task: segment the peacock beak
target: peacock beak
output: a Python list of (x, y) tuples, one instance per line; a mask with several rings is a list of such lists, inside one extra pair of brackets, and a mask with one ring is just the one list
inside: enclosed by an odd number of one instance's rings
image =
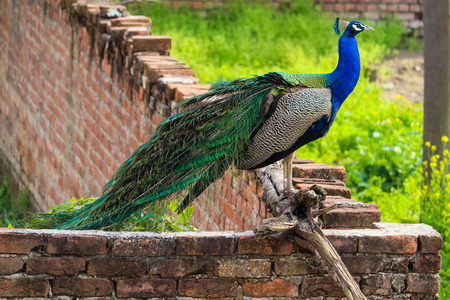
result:
[(364, 25), (364, 29), (367, 30), (373, 30), (375, 29), (367, 25)]

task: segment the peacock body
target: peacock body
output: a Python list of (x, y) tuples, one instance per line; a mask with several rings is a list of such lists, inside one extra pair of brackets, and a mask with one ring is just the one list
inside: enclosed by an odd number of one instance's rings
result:
[[(40, 216), (41, 227), (52, 227), (62, 229), (106, 229), (141, 211), (151, 203), (162, 201), (171, 195), (184, 193), (184, 199), (179, 208), (180, 212), (187, 206), (213, 182), (222, 176), (233, 162), (240, 169), (254, 169), (266, 166), (287, 156), (300, 147), (327, 134), (341, 105), (357, 84), (360, 71), (360, 61), (357, 43), (355, 37), (358, 33), (371, 28), (357, 21), (351, 21), (346, 27), (339, 41), (339, 62), (334, 72), (323, 74), (296, 74), (273, 72), (260, 76), (224, 82), (216, 85), (209, 92), (189, 99), (178, 105), (183, 111), (168, 118), (159, 125), (154, 136), (146, 143), (140, 146), (127, 161), (121, 165), (112, 179), (105, 185), (102, 196), (95, 201), (75, 211), (53, 215), (45, 214)], [(338, 18), (334, 29), (339, 35)]]

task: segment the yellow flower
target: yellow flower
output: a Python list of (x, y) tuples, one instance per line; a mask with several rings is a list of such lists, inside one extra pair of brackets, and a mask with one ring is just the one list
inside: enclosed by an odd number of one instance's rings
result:
[(426, 147), (430, 147), (431, 145), (431, 144), (428, 140), (425, 144)]
[(441, 139), (443, 143), (447, 143), (449, 140), (450, 139), (446, 136), (442, 136), (442, 138)]
[(436, 151), (436, 146), (434, 145), (431, 146), (431, 150), (432, 152)]

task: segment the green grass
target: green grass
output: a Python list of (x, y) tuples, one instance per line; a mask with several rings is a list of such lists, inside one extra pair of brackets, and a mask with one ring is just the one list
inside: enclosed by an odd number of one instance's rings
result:
[[(327, 137), (306, 146), (298, 151), (298, 157), (319, 161), (323, 163), (344, 165), (347, 169), (348, 183), (356, 199), (377, 204), (382, 212), (382, 220), (389, 222), (416, 223), (425, 220), (444, 235), (442, 284), (440, 294), (442, 299), (450, 298), (450, 283), (449, 264), (450, 244), (445, 237), (450, 235), (442, 210), (430, 209), (436, 201), (442, 206), (449, 205), (450, 199), (444, 198), (422, 201), (431, 197), (421, 187), (423, 108), (419, 105), (411, 103), (401, 95), (392, 100), (382, 99), (380, 87), (368, 80), (371, 74), (385, 57), (394, 53), (398, 47), (421, 51), (424, 46), (414, 38), (405, 38), (405, 29), (395, 19), (375, 23), (361, 20), (374, 27), (375, 31), (365, 32), (358, 36), (362, 67), (361, 78), (356, 88), (343, 105)], [(152, 33), (173, 36), (172, 55), (185, 62), (193, 68), (201, 82), (210, 83), (274, 71), (301, 73), (312, 73), (331, 72), (335, 67), (338, 59), (337, 48), (338, 37), (333, 31), (334, 17), (313, 6), (312, 1), (297, 1), (294, 8), (275, 9), (260, 3), (246, 4), (242, 2), (217, 9), (208, 9), (201, 11), (192, 11), (187, 8), (175, 9), (157, 3), (129, 7), (133, 14), (145, 14), (153, 19)]]
[(5, 176), (0, 184), (0, 227), (8, 227), (9, 221), (13, 221), (17, 218), (21, 218), (27, 212), (31, 211), (30, 192), (26, 190), (20, 189), (17, 197), (12, 197), (10, 185), (6, 177)]

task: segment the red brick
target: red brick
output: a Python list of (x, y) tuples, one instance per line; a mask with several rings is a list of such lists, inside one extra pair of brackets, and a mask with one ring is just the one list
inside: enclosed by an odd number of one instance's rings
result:
[(280, 235), (272, 237), (258, 239), (253, 236), (243, 236), (238, 239), (238, 246), (237, 244), (239, 254), (255, 254), (278, 255), (287, 255), (293, 253), (295, 249), (293, 242), (284, 235)]
[(12, 278), (8, 279), (0, 279), (0, 297), (47, 297), (49, 290), (49, 281), (45, 279), (19, 278)]
[(0, 257), (0, 275), (6, 275), (15, 273), (19, 271), (23, 268), (24, 263), (21, 257)]
[(176, 242), (174, 239), (143, 238), (141, 239), (119, 239), (114, 242), (112, 251), (113, 255), (118, 256), (123, 256), (127, 257), (136, 256), (165, 256), (173, 254), (175, 248)]
[(6, 231), (2, 231), (4, 232), (0, 232), (0, 253), (9, 254), (29, 254), (31, 250), (44, 244), (44, 237), (41, 235), (26, 233), (27, 232), (21, 233), (14, 233)]
[(163, 51), (163, 52), (171, 50), (171, 44), (172, 38), (169, 36), (145, 36), (137, 35), (132, 37), (133, 52), (150, 51)]
[(403, 258), (397, 258), (384, 261), (384, 267), (383, 271), (385, 272), (394, 273), (408, 273), (410, 268), (409, 269), (410, 260), (408, 256), (404, 256)]
[(407, 4), (399, 4), (398, 8), (400, 10), (398, 11), (404, 12), (409, 11), (409, 5)]
[(123, 17), (115, 18), (111, 19), (111, 26), (130, 26), (131, 23), (133, 26), (137, 26), (133, 24), (139, 23), (143, 25), (138, 25), (140, 26), (150, 26), (151, 24), (151, 19), (147, 17), (143, 16), (126, 16), (128, 17)]
[(74, 235), (62, 235), (60, 236), (49, 236), (47, 243), (47, 253), (52, 254), (60, 254), (83, 255), (101, 255), (107, 253), (106, 244), (108, 240), (104, 237), (81, 235), (76, 236)]
[(234, 253), (234, 243), (235, 241), (233, 237), (221, 236), (186, 236), (177, 238), (178, 243), (176, 249), (176, 254), (179, 255), (228, 255)]
[(384, 253), (407, 254), (414, 254), (417, 250), (417, 238), (413, 236), (404, 236), (389, 235), (385, 236), (364, 236), (359, 239), (358, 251), (362, 253)]
[(117, 281), (117, 289), (116, 294), (119, 298), (142, 297), (163, 298), (175, 296), (176, 284), (175, 280), (163, 279), (122, 279)]
[(347, 267), (350, 273), (355, 274), (368, 273), (366, 274), (373, 273), (377, 273), (383, 270), (384, 266), (384, 261), (382, 257), (365, 255), (363, 256), (347, 256), (341, 257), (344, 263)]
[[(300, 293), (301, 291), (301, 296), (306, 298), (322, 296), (333, 297), (344, 297), (344, 295), (341, 288), (332, 278), (328, 277), (309, 277), (302, 280), (301, 286)], [(358, 283), (359, 278), (354, 278)]]
[(86, 269), (86, 262), (83, 258), (75, 257), (31, 257), (27, 259), (26, 269), (26, 273), (31, 275), (46, 274), (57, 276), (74, 276), (78, 274)]
[(297, 259), (282, 258), (275, 260), (274, 265), (274, 272), (278, 275), (286, 276), (305, 275), (314, 274), (318, 272), (318, 268), (314, 266), (307, 262)]
[(419, 235), (419, 251), (423, 253), (439, 253), (442, 248), (443, 242), (441, 235), (436, 231), (423, 235)]
[(146, 274), (146, 263), (142, 261), (135, 261), (123, 259), (113, 259), (109, 257), (105, 258), (96, 258), (89, 260), (88, 265), (87, 273), (88, 275), (108, 277), (114, 277), (118, 276), (122, 277), (140, 277)]
[(318, 178), (326, 180), (339, 180), (346, 183), (347, 177), (345, 169), (343, 166), (328, 166), (321, 164), (293, 164), (293, 177), (302, 178)]
[(418, 4), (410, 4), (410, 11), (413, 12), (421, 12), (422, 10), (421, 6)]
[(182, 279), (179, 281), (178, 292), (179, 296), (195, 297), (216, 298), (233, 297), (237, 297), (237, 289), (238, 285), (236, 280), (232, 279)]
[(110, 280), (99, 278), (85, 278), (63, 277), (58, 277), (52, 281), (52, 291), (54, 295), (61, 295), (83, 297), (93, 297), (110, 296), (112, 293), (112, 288)]
[(434, 294), (439, 291), (440, 283), (440, 279), (438, 275), (412, 274), (408, 274), (406, 280), (406, 287), (405, 292), (416, 293), (421, 293)]
[(234, 278), (237, 277), (250, 278), (267, 277), (271, 275), (271, 261), (268, 259), (233, 259), (229, 260), (216, 260), (215, 265), (214, 263), (215, 274), (220, 277), (230, 277)]
[(324, 228), (370, 228), (374, 222), (381, 222), (381, 212), (375, 207), (341, 207), (333, 210), (329, 212), (322, 217), (324, 222)]
[(244, 296), (255, 297), (298, 297), (298, 286), (294, 283), (290, 281), (278, 278), (271, 281), (261, 282), (244, 282), (242, 285), (242, 292)]
[(333, 231), (324, 230), (324, 234), (325, 236), (330, 242), (339, 254), (340, 253), (356, 253), (357, 251), (358, 240), (356, 236), (342, 236), (338, 234), (333, 233)]
[[(340, 185), (330, 184), (321, 183), (321, 180), (317, 183), (305, 183), (305, 180), (297, 178), (293, 178), (295, 186), (298, 189), (307, 189), (311, 188), (314, 184), (317, 184), (324, 189), (327, 194), (327, 196), (338, 196), (349, 199), (351, 198), (351, 190), (345, 186)], [(307, 181), (311, 182), (314, 180), (308, 180)]]
[(189, 275), (202, 274), (209, 269), (213, 269), (212, 268), (211, 264), (207, 261), (194, 260), (180, 259), (164, 259), (159, 261), (150, 263), (150, 269), (149, 274), (158, 274), (162, 276), (167, 278), (178, 277), (183, 277)]
[(436, 255), (421, 255), (416, 258), (417, 259), (413, 261), (412, 266), (412, 271), (416, 273), (438, 273), (442, 270), (441, 269), (442, 258), (440, 254)]
[(392, 286), (392, 280), (389, 276), (389, 274), (378, 274), (376, 275), (372, 275), (362, 279), (360, 283), (361, 291), (366, 295), (390, 295), (393, 293)]

